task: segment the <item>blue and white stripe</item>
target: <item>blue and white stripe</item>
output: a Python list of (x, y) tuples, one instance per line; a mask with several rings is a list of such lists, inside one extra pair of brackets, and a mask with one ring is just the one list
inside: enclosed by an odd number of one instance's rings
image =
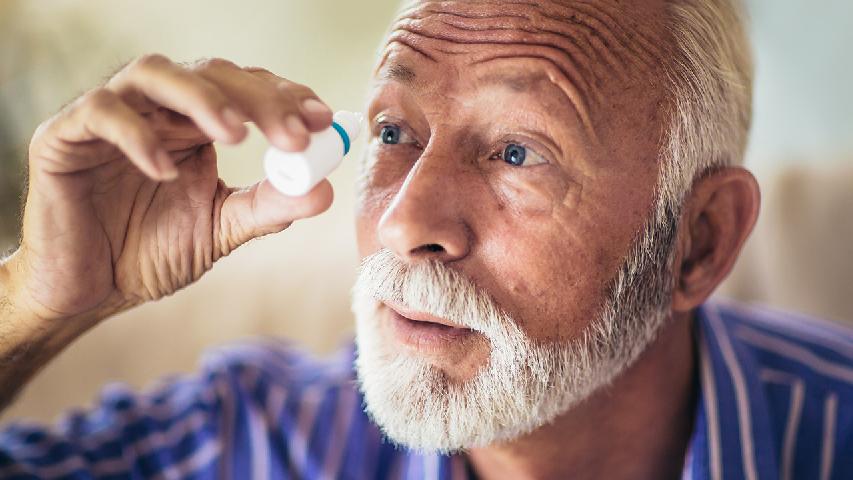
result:
[[(123, 387), (108, 387), (95, 410), (70, 414), (53, 429), (19, 423), (10, 425), (0, 434), (0, 479), (61, 478), (178, 478), (423, 479), (465, 479), (469, 468), (464, 456), (421, 455), (391, 445), (365, 415), (352, 368), (354, 352), (351, 346), (329, 361), (319, 361), (284, 342), (265, 340), (217, 350), (206, 356), (198, 376), (171, 379), (149, 393), (136, 394)], [(696, 316), (699, 395), (693, 433), (684, 462), (683, 479), (852, 479), (853, 471), (853, 332), (840, 326), (783, 313), (715, 302), (701, 307)]]

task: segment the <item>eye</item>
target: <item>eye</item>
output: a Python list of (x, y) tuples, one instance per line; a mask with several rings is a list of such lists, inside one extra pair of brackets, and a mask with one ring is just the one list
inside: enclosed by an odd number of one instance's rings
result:
[(510, 165), (518, 167), (525, 166), (531, 166), (548, 162), (544, 158), (533, 150), (519, 143), (507, 143), (502, 152), (497, 156)]
[(518, 144), (508, 144), (504, 149), (502, 156), (505, 162), (515, 166), (520, 166), (524, 164), (527, 154), (527, 148)]
[(380, 122), (375, 128), (374, 132), (376, 139), (380, 145), (405, 145), (418, 147), (419, 143), (411, 132), (407, 128), (391, 122)]
[(379, 137), (382, 143), (391, 145), (400, 143), (401, 133), (400, 127), (393, 125), (385, 125), (381, 128)]

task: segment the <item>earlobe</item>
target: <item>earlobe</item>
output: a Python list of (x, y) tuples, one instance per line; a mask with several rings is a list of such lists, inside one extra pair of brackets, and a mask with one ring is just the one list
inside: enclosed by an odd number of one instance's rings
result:
[(751, 172), (739, 167), (729, 167), (714, 172), (697, 180), (689, 196), (685, 201), (679, 232), (678, 253), (673, 271), (675, 282), (673, 293), (672, 307), (675, 312), (686, 312), (695, 308), (707, 299), (730, 272), (744, 244), (756, 222), (760, 206), (760, 191), (757, 183)]

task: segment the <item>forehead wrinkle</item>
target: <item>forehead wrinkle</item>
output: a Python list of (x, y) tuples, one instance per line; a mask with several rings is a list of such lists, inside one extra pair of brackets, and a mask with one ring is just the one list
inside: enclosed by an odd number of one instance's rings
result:
[(430, 19), (408, 18), (400, 18), (391, 36), (392, 41), (404, 40), (407, 45), (417, 45), (419, 50), (431, 50), (450, 55), (470, 55), (472, 45), (500, 45), (506, 48), (523, 47), (534, 56), (548, 59), (559, 66), (561, 70), (573, 79), (580, 89), (597, 101), (601, 101), (605, 95), (589, 81), (594, 80), (596, 84), (603, 84), (606, 76), (593, 74), (593, 70), (587, 67), (593, 63), (589, 57), (589, 50), (584, 48), (573, 36), (558, 32), (543, 31), (517, 22), (496, 27), (493, 21), (481, 27), (459, 24), (438, 15), (433, 15)]
[[(655, 68), (661, 58), (665, 56), (664, 42), (659, 38), (654, 38), (642, 29), (617, 20), (620, 16), (628, 19), (632, 18), (623, 7), (600, 1), (592, 2), (585, 0), (574, 0), (572, 4), (572, 9), (576, 10), (583, 15), (574, 17), (579, 26), (586, 26), (592, 33), (600, 36), (605, 46), (617, 45), (633, 54), (631, 58), (639, 62), (648, 68)], [(565, 21), (566, 17), (558, 12), (545, 10), (542, 15), (547, 15), (558, 21)]]
[[(578, 15), (562, 16), (543, 11), (536, 15), (514, 15), (508, 11), (497, 15), (460, 15), (453, 12), (446, 12), (434, 10), (427, 10), (439, 23), (462, 32), (480, 32), (494, 41), (497, 37), (507, 37), (506, 43), (511, 43), (512, 32), (527, 34), (520, 36), (518, 43), (556, 48), (569, 55), (576, 64), (583, 65), (576, 56), (590, 64), (593, 57), (604, 61), (609, 68), (609, 74), (617, 73), (620, 80), (625, 80), (629, 63), (610, 47), (619, 44), (615, 37), (606, 33), (599, 33), (595, 27)], [(580, 42), (577, 37), (577, 32), (573, 31), (575, 27), (585, 31), (588, 42)], [(597, 81), (602, 82), (602, 75), (598, 72), (587, 71), (585, 76), (593, 76)], [(459, 37), (454, 39), (449, 35), (444, 39), (464, 43), (477, 43), (460, 41)], [(423, 20), (427, 16), (422, 16), (417, 18)]]
[(544, 66), (546, 78), (565, 96), (572, 108), (589, 140), (598, 143), (598, 136), (590, 114), (590, 105), (582, 90), (572, 81), (575, 76), (567, 74), (559, 63), (546, 56), (541, 56), (530, 54), (520, 55), (515, 53), (509, 54), (490, 53), (489, 55), (477, 58), (471, 65), (481, 65), (492, 61), (507, 60), (532, 59), (544, 62)]
[[(625, 5), (601, 0), (593, 2), (586, 0), (556, 0), (535, 2), (481, 1), (436, 1), (414, 2), (399, 18), (399, 22), (407, 22), (406, 27), (413, 34), (431, 30), (435, 33), (442, 32), (445, 41), (463, 44), (477, 43), (469, 39), (466, 43), (463, 37), (479, 37), (484, 40), (510, 42), (516, 30), (517, 43), (536, 43), (536, 33), (541, 34), (540, 43), (547, 43), (574, 55), (576, 63), (586, 63), (600, 68), (594, 69), (595, 75), (585, 72), (591, 81), (602, 82), (616, 75), (620, 81), (632, 76), (631, 67), (646, 72), (660, 65), (666, 49), (663, 40), (646, 32), (643, 26), (650, 30), (663, 24), (657, 20), (659, 12), (649, 12), (649, 7), (641, 5), (629, 11)], [(459, 50), (437, 45), (445, 53), (465, 53)], [(449, 33), (455, 27), (458, 31)]]

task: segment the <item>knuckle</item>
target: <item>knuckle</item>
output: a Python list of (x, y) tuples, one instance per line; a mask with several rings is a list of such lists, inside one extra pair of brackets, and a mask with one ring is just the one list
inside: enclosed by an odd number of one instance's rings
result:
[(131, 68), (156, 68), (172, 64), (170, 59), (164, 55), (157, 53), (151, 53), (149, 54), (145, 54), (137, 58), (135, 61), (131, 63)]
[(46, 137), (49, 137), (49, 133), (51, 129), (56, 123), (61, 114), (57, 114), (41, 122), (34, 131), (29, 144), (30, 157), (34, 159), (33, 151), (37, 149), (42, 144), (42, 140)]
[(161, 69), (170, 66), (172, 63), (169, 58), (161, 54), (152, 53), (140, 56), (132, 61), (122, 70), (116, 76), (117, 79), (124, 79), (145, 74), (153, 70)]
[(92, 114), (113, 107), (117, 101), (117, 96), (106, 88), (97, 88), (88, 92), (80, 99), (78, 108), (85, 114)]
[(196, 61), (192, 66), (192, 70), (202, 72), (219, 70), (233, 68), (239, 68), (232, 62), (222, 58), (215, 57), (213, 58), (207, 58)]
[(297, 100), (291, 92), (282, 90), (276, 90), (271, 97), (271, 101), (267, 103), (267, 107), (274, 112), (289, 113), (297, 110), (296, 101)]
[(280, 78), (269, 70), (263, 67), (253, 66), (242, 67), (243, 70), (256, 76), (263, 77), (271, 77)]
[(315, 92), (311, 88), (301, 84), (295, 83), (290, 82), (289, 86), (283, 87), (287, 90), (297, 98), (307, 98), (309, 97), (318, 98)]

